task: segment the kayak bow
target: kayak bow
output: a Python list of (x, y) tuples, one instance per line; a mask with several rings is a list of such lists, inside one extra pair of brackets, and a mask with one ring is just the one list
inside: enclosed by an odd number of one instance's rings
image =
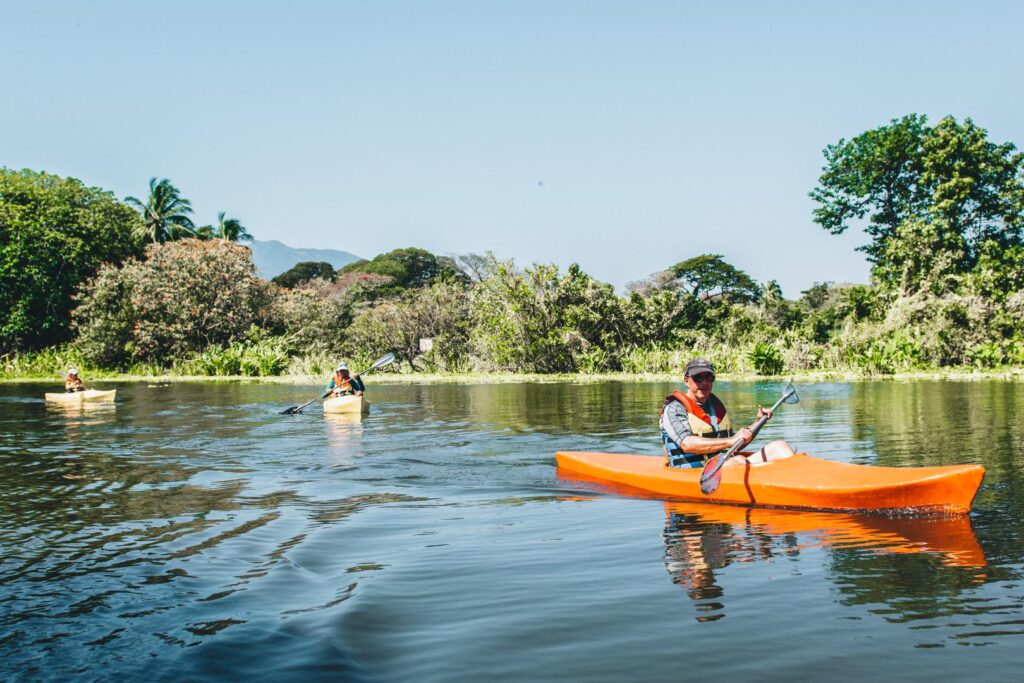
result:
[(952, 513), (968, 513), (986, 470), (980, 465), (899, 468), (860, 465), (823, 460), (804, 453), (762, 464), (733, 465), (722, 469), (721, 486), (713, 493), (705, 496), (700, 489), (700, 468), (677, 469), (667, 467), (663, 457), (655, 456), (562, 451), (555, 454), (561, 477), (575, 473), (676, 499), (721, 503), (807, 509), (853, 511), (907, 510)]

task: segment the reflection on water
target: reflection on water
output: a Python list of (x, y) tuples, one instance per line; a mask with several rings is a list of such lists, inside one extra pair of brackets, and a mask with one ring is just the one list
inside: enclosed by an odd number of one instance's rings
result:
[(363, 444), (364, 429), (363, 424), (364, 415), (360, 413), (324, 413), (323, 416), (326, 427), (327, 444), (332, 456), (332, 462), (338, 466), (349, 466), (359, 457), (365, 455)]
[[(726, 616), (724, 591), (716, 582), (714, 573), (736, 562), (769, 561), (781, 555), (794, 556), (811, 547), (827, 549), (835, 559), (850, 551), (864, 550), (879, 556), (925, 554), (933, 577), (946, 568), (960, 568), (974, 571), (953, 573), (966, 579), (964, 585), (972, 585), (984, 580), (986, 560), (967, 516), (943, 517), (892, 517), (881, 515), (812, 512), (693, 503), (665, 503), (667, 522), (663, 534), (665, 546), (665, 563), (673, 582), (683, 587), (691, 599), (698, 601), (699, 621), (710, 621)], [(874, 593), (877, 602), (876, 572), (863, 572), (863, 556), (847, 567), (840, 558), (832, 561), (834, 580), (845, 588), (851, 584)], [(851, 581), (848, 575), (852, 569), (858, 572), (857, 580)]]
[[(319, 387), (207, 382), (119, 386), (114, 404), (44, 405), (41, 385), (0, 385), (0, 676), (3, 680), (90, 678), (181, 680), (473, 680), (483, 671), (497, 680), (675, 680), (685, 660), (709, 676), (789, 678), (832, 669), (831, 652), (842, 657), (844, 679), (874, 681), (880, 668), (924, 677), (1017, 676), (1024, 625), (1024, 445), (1018, 428), (1024, 407), (1024, 384), (1011, 382), (832, 383), (801, 386), (801, 403), (774, 416), (763, 436), (787, 439), (821, 458), (902, 466), (978, 462), (989, 469), (970, 519), (896, 518), (670, 503), (557, 477), (552, 454), (559, 449), (660, 453), (656, 416), (669, 383), (369, 386), (373, 410), (369, 415), (279, 414), (306, 401)], [(753, 419), (752, 407), (778, 397), (779, 383), (718, 383), (737, 419)], [(757, 657), (719, 657), (721, 642), (744, 642)], [(949, 434), (985, 434), (950, 448)]]

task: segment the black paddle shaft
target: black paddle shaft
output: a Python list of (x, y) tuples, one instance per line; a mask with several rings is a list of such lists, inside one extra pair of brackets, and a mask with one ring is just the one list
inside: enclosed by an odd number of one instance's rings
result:
[(716, 459), (714, 465), (706, 472), (702, 471), (700, 480), (702, 491), (707, 494), (712, 493), (717, 489), (717, 480), (716, 476), (727, 461), (736, 454), (739, 450), (753, 439), (767, 422), (776, 409), (784, 402), (788, 402), (797, 393), (791, 384), (784, 391), (782, 395), (769, 409), (766, 414), (760, 417), (750, 428), (752, 434), (749, 442), (737, 442), (724, 454)]

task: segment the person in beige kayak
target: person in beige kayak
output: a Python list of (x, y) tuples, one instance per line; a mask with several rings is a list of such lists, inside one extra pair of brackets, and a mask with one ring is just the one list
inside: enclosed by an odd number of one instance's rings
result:
[(73, 367), (68, 369), (65, 381), (65, 391), (71, 393), (85, 391), (84, 385), (78, 374), (78, 369)]
[(322, 395), (323, 398), (349, 395), (362, 396), (365, 391), (365, 386), (359, 375), (351, 376), (347, 364), (341, 362), (337, 367), (334, 374)]
[[(754, 438), (750, 428), (741, 428), (738, 432), (733, 430), (730, 418), (723, 403), (712, 392), (715, 375), (713, 367), (707, 359), (695, 358), (686, 364), (684, 377), (687, 393), (675, 391), (664, 400), (659, 420), (663, 443), (669, 466), (677, 468), (702, 468), (711, 456), (727, 450), (739, 440), (744, 446)], [(780, 440), (769, 443), (754, 453), (741, 452), (745, 457), (732, 458), (727, 464), (749, 463), (755, 464), (792, 456), (795, 452), (787, 442)], [(771, 414), (759, 405), (758, 418)]]

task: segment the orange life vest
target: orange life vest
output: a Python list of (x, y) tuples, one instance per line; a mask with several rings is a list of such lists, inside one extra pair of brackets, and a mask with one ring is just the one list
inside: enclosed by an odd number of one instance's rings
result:
[(692, 433), (696, 436), (708, 438), (721, 438), (735, 436), (731, 424), (731, 420), (724, 405), (715, 395), (711, 394), (709, 401), (715, 413), (713, 417), (708, 415), (704, 408), (688, 395), (677, 390), (665, 398), (660, 414), (664, 413), (665, 407), (672, 401), (678, 401), (682, 403), (687, 411), (689, 425)]

